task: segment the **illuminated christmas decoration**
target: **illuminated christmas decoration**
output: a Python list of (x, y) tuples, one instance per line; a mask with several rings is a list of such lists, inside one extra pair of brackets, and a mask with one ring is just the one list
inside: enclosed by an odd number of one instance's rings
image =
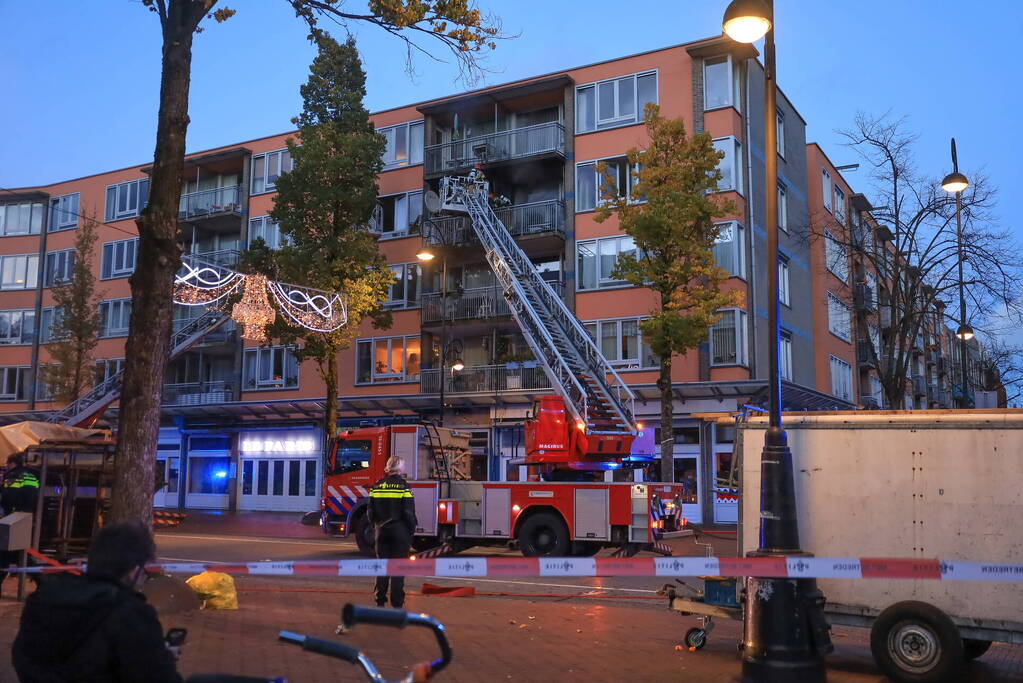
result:
[(182, 269), (175, 278), (173, 299), (175, 303), (188, 306), (206, 305), (211, 304), (231, 294), (241, 285), (245, 278), (243, 274), (187, 256), (182, 259)]
[(294, 322), (310, 330), (320, 332), (332, 332), (347, 323), (347, 310), (340, 294), (305, 288), (289, 284), (270, 281), (269, 287), (279, 308)]
[(241, 301), (235, 304), (232, 309), (231, 316), (241, 327), (241, 338), (256, 342), (266, 342), (265, 327), (273, 322), (275, 317), (275, 312), (268, 299), (267, 292), (267, 279), (261, 275), (250, 275), (246, 277)]

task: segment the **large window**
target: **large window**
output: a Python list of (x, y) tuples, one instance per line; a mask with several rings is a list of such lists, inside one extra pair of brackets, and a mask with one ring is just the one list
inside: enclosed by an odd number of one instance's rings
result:
[(23, 255), (12, 255), (0, 257), (0, 290), (10, 290), (34, 289), (38, 282), (38, 268), (39, 258), (37, 254), (27, 254)]
[(0, 367), (0, 401), (21, 401), (26, 400), (30, 371), (30, 367)]
[(781, 110), (777, 110), (776, 115), (776, 134), (777, 152), (783, 159), (785, 155), (785, 117)]
[(80, 196), (78, 192), (50, 198), (50, 215), (47, 227), (47, 232), (55, 232), (75, 228), (77, 225)]
[(291, 347), (283, 346), (249, 348), (244, 350), (244, 375), (245, 391), (257, 390), (284, 389), (297, 388), (299, 383), (299, 366), (298, 361), (293, 354)]
[(130, 298), (117, 299), (102, 301), (99, 306), (100, 318), (100, 337), (127, 336), (132, 308), (132, 302)]
[(730, 106), (734, 103), (734, 87), (732, 61), (729, 55), (704, 59), (704, 108), (708, 110)]
[(262, 239), (268, 248), (275, 250), (279, 249), (283, 246), (289, 244), (289, 240), (288, 236), (282, 234), (279, 225), (271, 220), (270, 216), (262, 216), (249, 219), (249, 226), (248, 243), (250, 247), (257, 239)]
[(418, 305), (419, 301), (421, 274), (421, 267), (416, 262), (389, 266), (395, 278), (388, 291), (388, 298), (383, 304), (389, 307), (406, 307)]
[(745, 278), (745, 263), (744, 228), (735, 221), (719, 225), (719, 232), (713, 248), (713, 254), (718, 266), (725, 270), (732, 276)]
[(39, 234), (41, 230), (43, 214), (43, 204), (39, 202), (23, 202), (0, 205), (0, 235), (5, 236), (35, 234)]
[(646, 72), (607, 80), (580, 86), (576, 88), (577, 134), (632, 124), (642, 121), (645, 105), (650, 102), (654, 103), (658, 101), (656, 72)]
[(778, 266), (779, 300), (781, 304), (791, 307), (790, 290), (790, 268), (788, 259), (784, 257), (779, 257)]
[(827, 170), (822, 170), (822, 184), (823, 204), (828, 211), (832, 211), (832, 186), (830, 174)]
[(828, 319), (829, 331), (845, 341), (850, 341), (851, 327), (850, 311), (849, 306), (833, 293), (828, 292)]
[(69, 283), (72, 279), (76, 250), (72, 248), (50, 252), (46, 254), (44, 274), (44, 286), (47, 287)]
[(421, 342), (419, 336), (401, 336), (361, 340), (357, 341), (356, 368), (357, 384), (372, 383), (418, 381), (422, 365)]
[(848, 401), (852, 401), (852, 370), (850, 364), (834, 356), (830, 356), (830, 363), (832, 394), (837, 397)]
[(792, 366), (792, 340), (790, 332), (781, 331), (779, 338), (780, 372), (782, 378), (789, 381), (793, 381)]
[(413, 227), (418, 227), (422, 216), (423, 206), (423, 191), (418, 191), (410, 192), (379, 197), (373, 212), (369, 228), (371, 232), (379, 234), (383, 237), (400, 237), (408, 235)]
[(844, 192), (840, 189), (838, 185), (834, 185), (834, 216), (837, 222), (842, 225), (845, 225), (846, 220), (845, 203), (845, 197)]
[[(590, 161), (578, 164), (576, 168), (576, 212), (594, 210), (601, 202), (601, 185), (611, 184), (617, 191), (618, 195), (632, 201), (640, 201), (641, 197), (633, 195), (633, 189), (637, 181), (635, 174), (639, 172), (639, 165), (630, 166), (625, 157), (618, 157), (609, 159)], [(603, 176), (598, 176), (596, 167), (598, 163), (603, 163), (607, 167)]]
[(105, 220), (110, 221), (136, 217), (147, 204), (150, 179), (145, 178), (108, 186), (106, 190), (106, 199)]
[(383, 158), (384, 170), (423, 163), (424, 122), (420, 120), (379, 129), (376, 131), (386, 138), (386, 147)]
[(779, 229), (787, 233), (789, 230), (788, 225), (787, 202), (787, 187), (780, 181), (778, 181), (777, 188), (777, 223)]
[(41, 309), (41, 314), (39, 328), (39, 341), (45, 344), (54, 340), (59, 332), (55, 333), (54, 326), (58, 324), (62, 321), (62, 309), (57, 307), (45, 307)]
[(656, 368), (659, 364), (659, 360), (643, 337), (639, 324), (642, 318), (630, 318), (619, 320), (603, 320), (583, 323), (584, 328), (600, 349), (602, 353), (612, 366), (622, 369), (633, 369)]
[(123, 370), (124, 358), (109, 358), (97, 360), (95, 364), (95, 380), (98, 385), (112, 378)]
[(0, 310), (0, 345), (11, 345), (31, 343), (35, 325), (35, 315), (33, 309), (24, 309), (20, 310)]
[(252, 178), (251, 185), (251, 194), (257, 194), (274, 191), (276, 187), (276, 182), (281, 174), (289, 172), (292, 168), (290, 153), (286, 148), (253, 156), (251, 163)]
[(621, 286), (627, 283), (612, 277), (619, 258), (624, 255), (639, 256), (632, 237), (626, 236), (617, 236), (590, 240), (585, 240), (577, 242), (577, 285), (579, 290), (590, 290), (605, 287)]
[(746, 313), (738, 309), (728, 309), (720, 312), (722, 317), (710, 328), (710, 351), (711, 365), (748, 365), (746, 338)]
[(714, 139), (713, 144), (715, 149), (723, 153), (724, 157), (720, 159), (718, 167), (722, 177), (718, 186), (718, 191), (734, 191), (741, 194), (743, 190), (741, 166), (741, 145), (737, 139), (733, 137)]
[(135, 268), (138, 243), (138, 238), (117, 241), (104, 243), (102, 248), (101, 271), (101, 278), (106, 279), (126, 277), (132, 274)]
[(825, 255), (827, 268), (838, 278), (844, 282), (848, 282), (849, 272), (848, 254), (844, 245), (838, 241), (832, 233), (826, 230), (825, 233)]

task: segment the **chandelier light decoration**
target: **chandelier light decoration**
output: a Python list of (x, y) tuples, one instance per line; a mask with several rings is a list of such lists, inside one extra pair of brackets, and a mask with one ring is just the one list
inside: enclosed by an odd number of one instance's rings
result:
[[(231, 308), (231, 318), (240, 325), (242, 339), (262, 343), (266, 341), (265, 327), (273, 322), (278, 311), (290, 322), (313, 331), (327, 333), (337, 330), (347, 322), (347, 308), (340, 294), (270, 280), (263, 275), (239, 273), (223, 266), (205, 262), (193, 256), (184, 256), (181, 269), (175, 279), (173, 299), (175, 303), (189, 306), (214, 305), (241, 288), (242, 299)], [(271, 295), (277, 305), (276, 310), (270, 300)]]

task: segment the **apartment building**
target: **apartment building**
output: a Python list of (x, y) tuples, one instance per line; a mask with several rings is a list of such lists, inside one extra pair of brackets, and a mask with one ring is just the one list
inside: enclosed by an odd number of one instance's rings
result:
[[(371, 228), (396, 277), (385, 304), (394, 314), (390, 330), (361, 325), (357, 339), (340, 359), (342, 426), (439, 419), (442, 382), (445, 424), (471, 431), (476, 478), (515, 479), (526, 475), (513, 459), (523, 455), (523, 422), (535, 397), (551, 391), (547, 376), (528, 350), (465, 216), (431, 215), (422, 198), (446, 175), (463, 174), (481, 162), (492, 187), (494, 210), (544, 278), (559, 292), (636, 395), (636, 417), (653, 426), (658, 420), (657, 359), (643, 339), (638, 324), (656, 306), (654, 293), (612, 279), (615, 262), (636, 248), (613, 219), (597, 224), (597, 162), (607, 162), (624, 196), (632, 190), (624, 152), (647, 143), (641, 112), (648, 101), (659, 104), (664, 116), (685, 118), (689, 129), (709, 133), (723, 154), (721, 193), (735, 204), (714, 251), (744, 303), (724, 311), (703, 345), (673, 362), (676, 476), (698, 482), (684, 513), (693, 521), (736, 521), (736, 494), (728, 488), (734, 430), (703, 423), (698, 414), (733, 410), (766, 399), (767, 272), (764, 203), (764, 117), (771, 117), (778, 129), (779, 217), (781, 291), (783, 402), (786, 410), (847, 408), (876, 393), (870, 368), (857, 356), (857, 334), (879, 334), (865, 316), (876, 315), (878, 292), (858, 299), (859, 285), (870, 280), (851, 254), (806, 237), (813, 226), (843, 236), (868, 224), (869, 204), (849, 187), (818, 145), (806, 145), (804, 119), (781, 93), (776, 112), (763, 111), (763, 71), (752, 48), (715, 37), (376, 113), (371, 118), (388, 141)], [(318, 504), (324, 386), (312, 366), (298, 364), (288, 346), (243, 343), (230, 321), (180, 351), (168, 367), (158, 459), (168, 485), (157, 494), (157, 505), (203, 508), (310, 510)], [(33, 370), (50, 361), (45, 347), (54, 313), (51, 286), (68, 278), (74, 258), (74, 235), (83, 214), (102, 220), (93, 264), (101, 294), (102, 338), (96, 352), (98, 382), (121, 370), (131, 307), (127, 278), (134, 270), (137, 241), (134, 219), (148, 199), (148, 168), (145, 164), (0, 196), (0, 370), (4, 376), (0, 420), (38, 419), (56, 408)], [(257, 237), (277, 247), (284, 237), (269, 217), (277, 178), (292, 168), (283, 134), (188, 155), (179, 216), (185, 251), (230, 267)], [(206, 312), (199, 307), (177, 307), (174, 329), (185, 330)], [(423, 248), (436, 252), (429, 263), (416, 258)], [(105, 417), (116, 425), (116, 404)]]

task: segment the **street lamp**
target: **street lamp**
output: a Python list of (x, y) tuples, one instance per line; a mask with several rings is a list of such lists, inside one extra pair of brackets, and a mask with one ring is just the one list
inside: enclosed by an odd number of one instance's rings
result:
[[(445, 414), (445, 385), (447, 381), (447, 372), (448, 353), (447, 334), (448, 298), (447, 284), (448, 276), (446, 256), (441, 256), (441, 307), (442, 311), (441, 330), (441, 337), (439, 347), (440, 364), (439, 381), (439, 399), (440, 403), (438, 425), (443, 427)], [(427, 247), (423, 247), (416, 255), (419, 260), (425, 263), (433, 261), (437, 255)], [(453, 371), (458, 372), (465, 368), (460, 357), (455, 357), (451, 365)]]
[(961, 218), (961, 194), (969, 185), (966, 176), (959, 172), (955, 139), (951, 138), (951, 154), (953, 165), (953, 172), (947, 175), (941, 182), (942, 189), (955, 195), (956, 209), (958, 284), (960, 310), (959, 325), (956, 331), (956, 336), (960, 341), (961, 387), (961, 399), (963, 408), (968, 407), (968, 396), (967, 342), (974, 337), (974, 332), (971, 326), (967, 323), (964, 288), (963, 261), (964, 263)]
[[(765, 97), (764, 101), (765, 223), (767, 238), (768, 289), (769, 423), (761, 459), (761, 502), (759, 547), (751, 557), (806, 556), (800, 547), (794, 488), (792, 456), (781, 422), (780, 331), (779, 315), (780, 309), (778, 269), (777, 172), (776, 79), (773, 0), (732, 0), (723, 17), (723, 32), (738, 42), (751, 43), (764, 36)], [(747, 577), (744, 604), (743, 679), (749, 681), (824, 681), (826, 677), (823, 654), (831, 650), (823, 609), (824, 599), (813, 579)]]

